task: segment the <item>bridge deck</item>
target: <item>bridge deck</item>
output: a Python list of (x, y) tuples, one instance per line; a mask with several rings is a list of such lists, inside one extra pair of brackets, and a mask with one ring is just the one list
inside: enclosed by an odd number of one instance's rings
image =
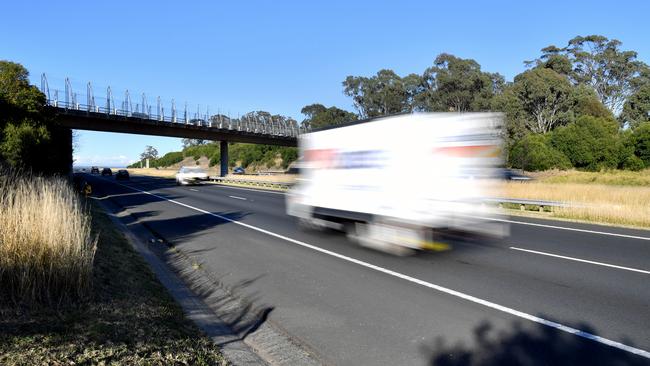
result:
[(286, 136), (250, 131), (193, 125), (189, 124), (160, 121), (145, 118), (131, 117), (120, 115), (54, 107), (49, 107), (58, 117), (58, 121), (64, 126), (74, 129), (149, 135), (209, 140), (287, 146), (293, 147), (297, 145), (297, 138), (293, 136)]

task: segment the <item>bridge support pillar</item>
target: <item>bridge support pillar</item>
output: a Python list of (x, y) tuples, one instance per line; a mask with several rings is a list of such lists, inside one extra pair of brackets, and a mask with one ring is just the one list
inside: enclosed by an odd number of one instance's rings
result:
[(220, 175), (221, 177), (225, 177), (228, 173), (228, 142), (226, 141), (220, 141)]

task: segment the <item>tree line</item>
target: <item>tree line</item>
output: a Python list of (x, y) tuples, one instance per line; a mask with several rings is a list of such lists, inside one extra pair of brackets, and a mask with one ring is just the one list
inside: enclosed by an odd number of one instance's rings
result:
[(319, 104), (307, 105), (302, 111), (307, 117), (303, 123), (310, 123), (314, 127), (333, 125), (359, 118), (369, 118), (409, 112), (470, 112), (499, 111), (505, 114), (504, 136), (507, 163), (511, 166), (528, 170), (561, 169), (572, 167), (589, 170), (616, 168), (639, 170), (650, 165), (650, 67), (638, 59), (635, 51), (623, 50), (621, 42), (598, 35), (574, 37), (562, 48), (553, 45), (543, 48), (539, 57), (531, 61), (523, 61), (528, 68), (508, 83), (501, 74), (483, 71), (477, 61), (443, 53), (436, 57), (432, 65), (419, 74), (400, 76), (391, 70), (383, 69), (371, 76), (348, 76), (343, 82), (343, 93), (352, 98), (357, 115), (334, 107), (326, 108)]

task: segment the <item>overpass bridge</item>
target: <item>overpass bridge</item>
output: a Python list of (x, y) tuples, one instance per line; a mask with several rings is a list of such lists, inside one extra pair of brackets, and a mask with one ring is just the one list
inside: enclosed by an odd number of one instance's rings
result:
[(227, 175), (228, 157), (228, 142), (234, 142), (288, 146), (297, 146), (297, 135), (310, 131), (307, 127), (300, 125), (293, 119), (262, 115), (248, 114), (234, 118), (220, 113), (210, 114), (209, 107), (202, 111), (198, 105), (195, 112), (189, 112), (186, 102), (182, 109), (178, 109), (174, 99), (166, 106), (158, 96), (152, 104), (143, 92), (135, 105), (127, 88), (122, 98), (115, 98), (110, 86), (106, 89), (105, 95), (96, 97), (91, 82), (86, 84), (85, 99), (73, 90), (70, 79), (66, 77), (64, 89), (50, 88), (46, 74), (41, 74), (41, 90), (46, 96), (48, 108), (54, 113), (62, 126), (73, 129), (185, 138), (220, 141), (221, 163), (221, 176)]

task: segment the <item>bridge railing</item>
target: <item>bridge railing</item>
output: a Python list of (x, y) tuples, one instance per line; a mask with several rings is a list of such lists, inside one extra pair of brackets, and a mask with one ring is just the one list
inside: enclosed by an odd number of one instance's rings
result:
[(87, 83), (86, 98), (86, 103), (80, 103), (77, 93), (73, 92), (69, 79), (65, 79), (65, 90), (50, 89), (45, 75), (43, 74), (41, 80), (41, 90), (46, 96), (48, 105), (66, 111), (75, 111), (102, 114), (121, 117), (136, 118), (153, 121), (190, 125), (234, 131), (239, 131), (258, 134), (287, 137), (296, 137), (303, 133), (309, 132), (309, 127), (298, 124), (295, 120), (268, 116), (259, 116), (248, 114), (234, 118), (219, 113), (211, 115), (208, 108), (201, 114), (197, 106), (197, 113), (190, 113), (185, 102), (183, 109), (177, 109), (174, 100), (171, 101), (171, 108), (166, 109), (159, 96), (154, 103), (149, 103), (143, 93), (140, 103), (135, 104), (135, 109), (128, 90), (121, 101), (114, 97), (110, 87), (107, 88), (106, 97), (95, 97), (91, 84)]

